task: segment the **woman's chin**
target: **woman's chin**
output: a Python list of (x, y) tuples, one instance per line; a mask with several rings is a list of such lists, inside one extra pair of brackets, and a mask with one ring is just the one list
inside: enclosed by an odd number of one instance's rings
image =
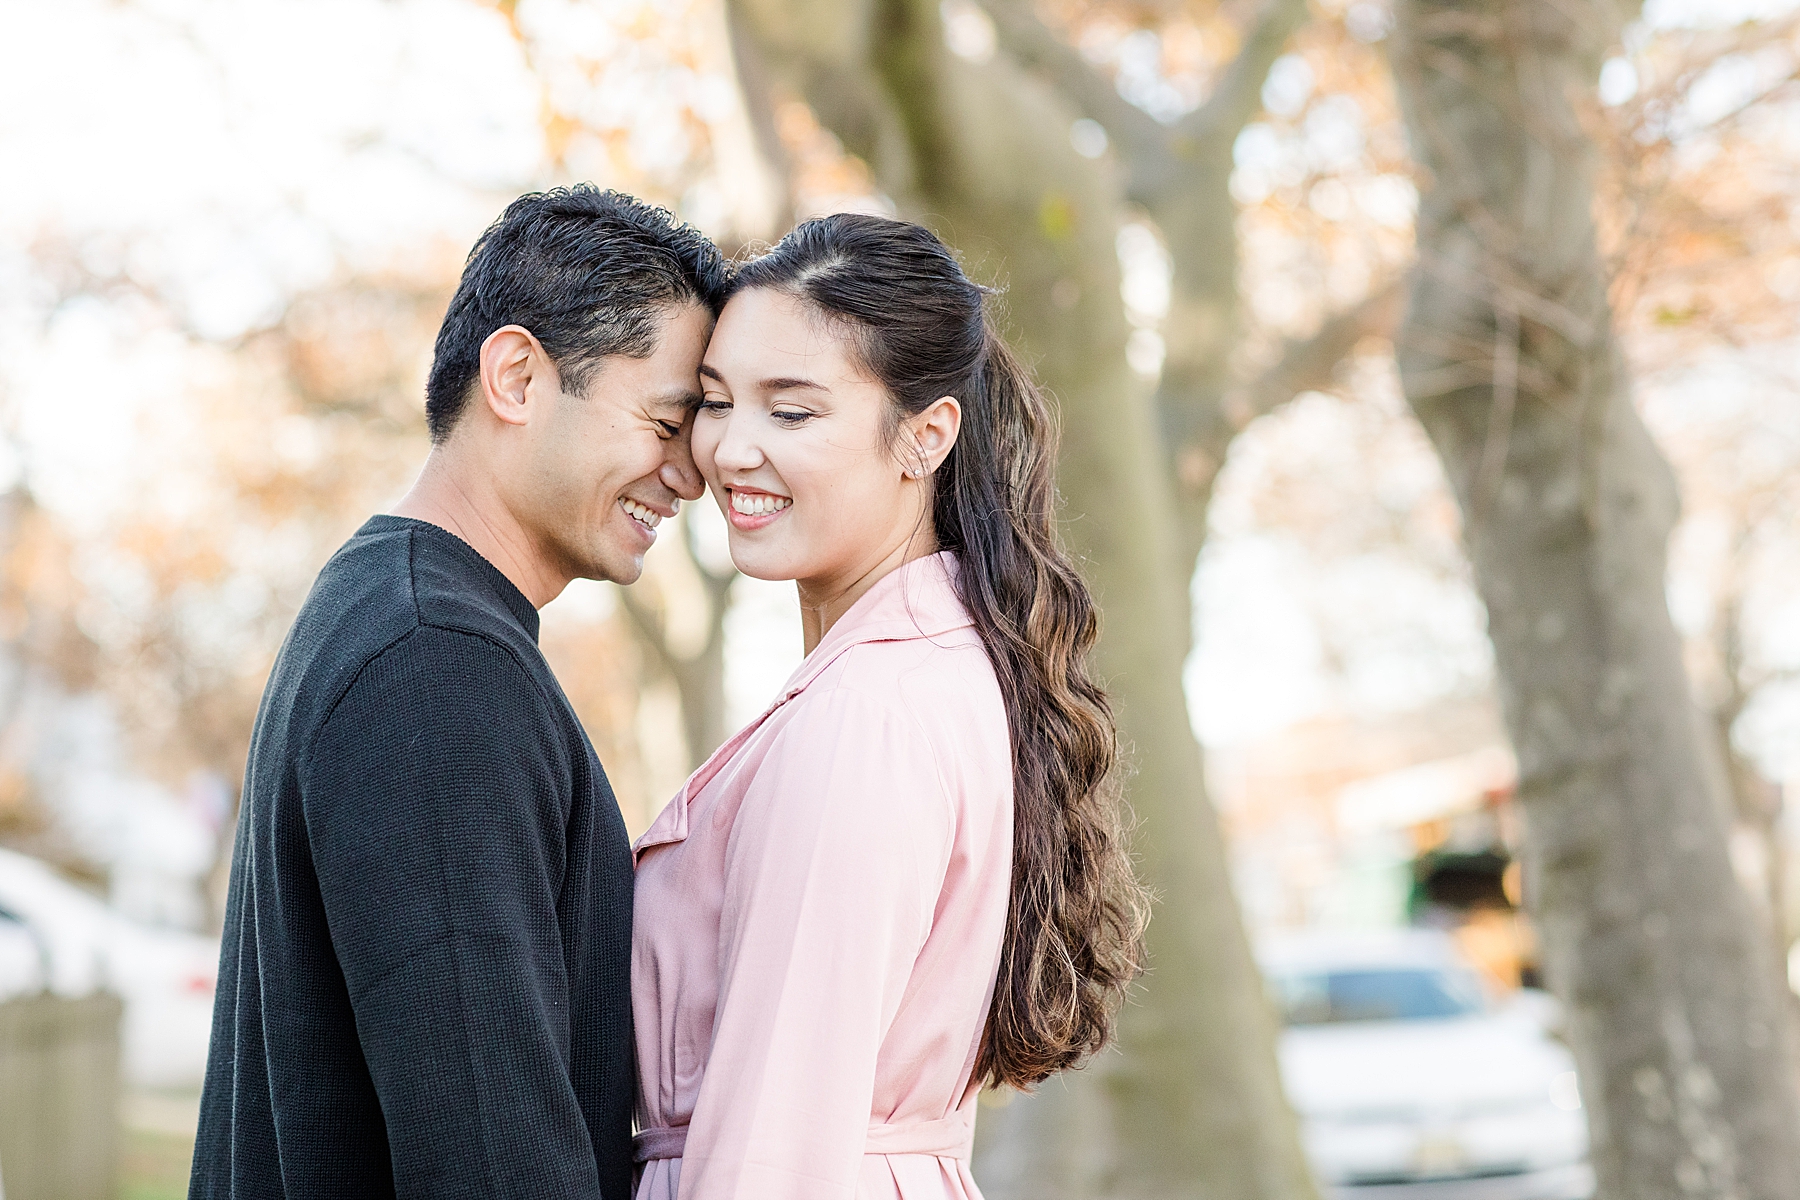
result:
[(741, 574), (759, 580), (775, 582), (791, 581), (799, 577), (797, 572), (778, 557), (764, 553), (758, 553), (757, 549), (733, 546), (731, 552), (734, 565)]

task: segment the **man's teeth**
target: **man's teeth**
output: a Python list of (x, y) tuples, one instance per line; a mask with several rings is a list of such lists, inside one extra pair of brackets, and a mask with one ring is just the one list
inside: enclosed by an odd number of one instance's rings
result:
[(624, 510), (632, 517), (652, 529), (656, 528), (662, 519), (661, 515), (629, 499), (621, 499), (620, 503)]
[(733, 490), (731, 494), (732, 507), (737, 513), (748, 516), (761, 515), (780, 511), (790, 506), (794, 502), (789, 498), (766, 494), (747, 494)]

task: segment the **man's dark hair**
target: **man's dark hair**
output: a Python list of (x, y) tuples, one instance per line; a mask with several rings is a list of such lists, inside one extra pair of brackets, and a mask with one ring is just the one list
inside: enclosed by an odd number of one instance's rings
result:
[(442, 442), (458, 421), (479, 376), (481, 345), (497, 328), (517, 324), (535, 335), (559, 370), (565, 392), (581, 393), (601, 359), (615, 355), (644, 359), (655, 352), (661, 319), (671, 306), (697, 302), (718, 315), (729, 271), (723, 255), (707, 237), (664, 210), (623, 194), (582, 184), (525, 195), (513, 201), (473, 248), (438, 335), (426, 391), (427, 424), (434, 442)]

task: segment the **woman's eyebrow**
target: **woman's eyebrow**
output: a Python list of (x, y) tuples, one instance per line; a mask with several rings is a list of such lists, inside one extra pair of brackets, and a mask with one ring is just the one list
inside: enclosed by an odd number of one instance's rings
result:
[(813, 390), (829, 392), (829, 388), (815, 381), (799, 377), (776, 377), (760, 381), (759, 387), (766, 391)]
[[(826, 385), (801, 377), (774, 377), (760, 380), (757, 387), (762, 391), (771, 392), (799, 390), (814, 390), (829, 393), (830, 389)], [(703, 363), (698, 370), (702, 376), (722, 384), (727, 383), (722, 373), (708, 364)]]

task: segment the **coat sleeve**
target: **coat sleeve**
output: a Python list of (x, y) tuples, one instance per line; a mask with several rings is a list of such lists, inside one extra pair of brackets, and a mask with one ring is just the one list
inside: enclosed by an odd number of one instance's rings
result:
[(569, 997), (557, 902), (563, 876), (571, 764), (545, 699), (511, 653), (478, 636), (431, 628), (417, 631), (365, 668), (301, 759), (301, 796), (311, 855), (331, 937), (386, 1128), (398, 1197), (601, 1197), (594, 1151), (570, 1076)]
[(720, 982), (713, 1040), (682, 1155), (680, 1200), (818, 1200), (854, 1197), (871, 1118), (877, 1056), (931, 926), (954, 840), (954, 814), (927, 740), (904, 707), (842, 687), (808, 699), (764, 757), (738, 811), (727, 851), (719, 946)]

